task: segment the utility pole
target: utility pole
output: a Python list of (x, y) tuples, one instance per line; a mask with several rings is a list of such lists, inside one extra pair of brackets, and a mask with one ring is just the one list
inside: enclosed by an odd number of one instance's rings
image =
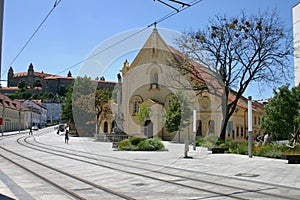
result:
[(250, 95), (248, 98), (248, 154), (249, 158), (252, 158), (252, 98)]
[(20, 134), (21, 126), (21, 101), (19, 101), (19, 132)]
[[(0, 0), (0, 78), (2, 81), (2, 72), (1, 74), (2, 70), (2, 44), (3, 28), (3, 24), (4, 8), (4, 0)], [(1, 81), (0, 83), (0, 88), (1, 86)]]
[[(0, 91), (2, 88), (1, 82), (2, 78), (2, 66), (1, 68), (2, 64), (2, 43), (3, 27), (3, 19), (4, 13), (3, 15), (4, 11), (4, 0), (0, 0)], [(1, 129), (2, 133), (2, 137), (4, 133), (4, 127), (5, 123), (4, 116), (5, 114), (4, 107), (5, 109), (4, 104), (4, 98), (3, 96), (2, 103), (3, 106), (2, 111), (2, 126), (1, 124), (2, 130)]]

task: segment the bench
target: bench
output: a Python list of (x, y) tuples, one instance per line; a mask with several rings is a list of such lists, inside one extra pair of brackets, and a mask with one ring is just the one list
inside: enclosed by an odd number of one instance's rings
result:
[(212, 151), (212, 154), (220, 154), (224, 153), (226, 153), (224, 152), (229, 150), (229, 148), (223, 147), (215, 147), (211, 148), (208, 148), (209, 151)]
[(283, 157), (288, 160), (288, 164), (300, 164), (300, 154), (284, 154)]

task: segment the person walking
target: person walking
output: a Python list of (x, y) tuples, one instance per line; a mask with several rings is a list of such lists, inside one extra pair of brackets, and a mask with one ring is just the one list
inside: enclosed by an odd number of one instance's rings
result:
[(65, 129), (65, 143), (68, 144), (69, 138), (69, 127), (68, 125)]
[(29, 135), (33, 135), (32, 127), (30, 127), (29, 130)]

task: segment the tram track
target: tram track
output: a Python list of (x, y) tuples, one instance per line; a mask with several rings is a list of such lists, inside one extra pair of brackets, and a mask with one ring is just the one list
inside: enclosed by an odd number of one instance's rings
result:
[[(69, 196), (75, 199), (83, 200), (84, 199), (88, 199), (84, 195), (80, 195), (80, 190), (72, 191), (75, 189), (67, 189), (64, 183), (68, 178), (68, 181), (72, 181), (71, 179), (76, 180), (75, 184), (81, 183), (82, 188), (87, 188), (82, 184), (88, 185), (89, 191), (91, 187), (92, 187), (102, 191), (103, 192), (107, 193), (112, 196), (110, 198), (116, 199), (117, 198), (122, 199), (131, 200), (135, 199), (124, 194), (110, 189), (108, 188), (79, 177), (64, 171), (57, 168), (43, 163), (15, 152), (4, 147), (0, 146), (3, 151), (7, 151), (5, 156), (2, 152), (0, 156), (10, 162), (19, 167), (50, 185), (58, 189)], [(54, 175), (56, 180), (61, 179), (61, 183), (58, 183), (52, 180)], [(46, 173), (51, 174), (51, 176), (47, 176)], [(10, 158), (14, 156), (14, 159)], [(29, 161), (31, 163), (25, 163)], [(35, 166), (33, 167), (33, 165), (37, 165)], [(31, 169), (34, 168), (36, 170)], [(40, 168), (35, 167), (37, 166)], [(25, 136), (21, 137), (22, 138)]]
[[(87, 156), (88, 155), (78, 155), (78, 153), (85, 153), (77, 151), (76, 157), (74, 157), (63, 155), (67, 151), (63, 151), (49, 148), (50, 145), (47, 145), (48, 147), (36, 145), (28, 142), (25, 137), (24, 142), (27, 143), (28, 148), (33, 148), (38, 151), (45, 151), (45, 152), (66, 158), (75, 160), (79, 162), (82, 162), (101, 167), (107, 168), (111, 170), (116, 170), (116, 168), (108, 165), (98, 164), (99, 161), (107, 163), (118, 166), (125, 166), (129, 168), (134, 168), (135, 171), (130, 171), (121, 169), (117, 169), (117, 170), (128, 174), (162, 182), (182, 187), (187, 187), (194, 190), (204, 192), (210, 193), (216, 196), (225, 196), (229, 198), (236, 199), (244, 199), (243, 197), (239, 197), (239, 195), (246, 193), (260, 194), (261, 195), (275, 198), (286, 199), (298, 199), (292, 197), (288, 198), (284, 195), (277, 194), (273, 194), (269, 192), (264, 192), (264, 190), (274, 190), (279, 188), (292, 189), (294, 190), (299, 188), (288, 187), (284, 187), (279, 185), (274, 184), (270, 184), (266, 187), (257, 189), (258, 188), (251, 189), (239, 186), (235, 186), (224, 184), (219, 181), (210, 181), (207, 179), (194, 178), (196, 172), (191, 170), (185, 170), (167, 166), (166, 168), (169, 168), (169, 170), (173, 170), (172, 173), (165, 172), (159, 171), (154, 171), (146, 168), (142, 168), (135, 165), (131, 165), (109, 160), (104, 160), (104, 157), (101, 155), (95, 154)], [(224, 193), (193, 186), (198, 184), (187, 184), (181, 183), (174, 181), (180, 179), (181, 181), (198, 182), (196, 183), (209, 184), (218, 187), (228, 188), (228, 191), (233, 190), (236, 192), (230, 192)], [(242, 179), (237, 179), (242, 182), (253, 183), (259, 183)], [(144, 175), (143, 170), (149, 173), (153, 173), (157, 176)], [(177, 175), (183, 172), (184, 171), (191, 174), (188, 175)], [(156, 177), (167, 176), (172, 177), (168, 179), (158, 178)], [(140, 172), (135, 172), (137, 169), (142, 171)], [(112, 157), (108, 157), (111, 159), (117, 159)], [(101, 157), (96, 159), (95, 156)], [(82, 159), (88, 159), (91, 161), (84, 160)], [(145, 165), (144, 161), (142, 165)], [(201, 174), (204, 175), (209, 175), (207, 174)], [(136, 161), (133, 162), (136, 164)], [(28, 145), (32, 145), (31, 147)]]

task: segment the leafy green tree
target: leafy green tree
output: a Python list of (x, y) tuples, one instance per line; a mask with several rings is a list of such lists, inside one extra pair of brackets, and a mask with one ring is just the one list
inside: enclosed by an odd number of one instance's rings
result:
[(107, 88), (102, 89), (98, 88), (97, 89), (95, 95), (95, 105), (97, 120), (97, 130), (99, 130), (100, 122), (100, 116), (103, 111), (103, 108), (104, 104), (108, 103), (112, 96), (112, 91), (111, 91)]
[(38, 78), (36, 79), (35, 80), (32, 86), (35, 87), (42, 87), (42, 84), (40, 79)]
[[(292, 37), (289, 31), (285, 27), (281, 19), (276, 12), (270, 12), (268, 11), (248, 16), (243, 13), (238, 17), (217, 16), (209, 22), (208, 27), (202, 30), (193, 30), (189, 32), (178, 41), (178, 44), (187, 56), (187, 59), (191, 59), (195, 60), (203, 66), (201, 67), (187, 67), (183, 66), (181, 71), (191, 74), (195, 79), (205, 83), (206, 87), (191, 84), (191, 89), (201, 91), (208, 89), (210, 93), (219, 97), (222, 103), (222, 119), (220, 139), (225, 140), (227, 123), (235, 110), (238, 102), (248, 87), (250, 83), (255, 82), (262, 84), (277, 84), (289, 75), (290, 66), (289, 63), (289, 57), (292, 53)], [(236, 90), (233, 95), (234, 99), (229, 100), (229, 95), (233, 94), (233, 89)]]
[(192, 114), (192, 111), (189, 106), (186, 96), (183, 95), (183, 93), (178, 93), (176, 97), (175, 94), (172, 98), (169, 106), (167, 112), (165, 119), (165, 126), (167, 131), (170, 132), (178, 131), (179, 140), (180, 142), (180, 134), (183, 128), (187, 127), (190, 123), (190, 118)]
[(21, 89), (26, 89), (26, 82), (23, 80), (22, 80), (18, 82), (18, 88)]
[(180, 103), (177, 97), (174, 95), (172, 98), (169, 106), (167, 112), (165, 119), (165, 126), (167, 131), (170, 132), (178, 131), (181, 121), (181, 108)]
[(300, 86), (295, 87), (290, 90), (288, 85), (280, 87), (278, 90), (274, 90), (274, 96), (265, 107), (265, 114), (263, 115), (263, 119), (261, 129), (273, 135), (274, 139), (281, 139), (290, 137), (290, 133), (299, 132), (300, 123), (299, 119), (300, 107)]
[(61, 96), (66, 96), (66, 94), (68, 91), (67, 87), (62, 85), (60, 85), (58, 89), (58, 95)]
[(62, 106), (62, 110), (61, 119), (64, 120), (68, 120), (69, 122), (74, 123), (74, 120), (72, 110), (72, 96), (73, 92), (74, 82), (69, 86), (68, 91), (66, 94), (66, 103)]
[(137, 121), (140, 126), (144, 126), (145, 121), (150, 118), (150, 110), (145, 103), (142, 103), (139, 108), (138, 112), (136, 113), (136, 117)]

